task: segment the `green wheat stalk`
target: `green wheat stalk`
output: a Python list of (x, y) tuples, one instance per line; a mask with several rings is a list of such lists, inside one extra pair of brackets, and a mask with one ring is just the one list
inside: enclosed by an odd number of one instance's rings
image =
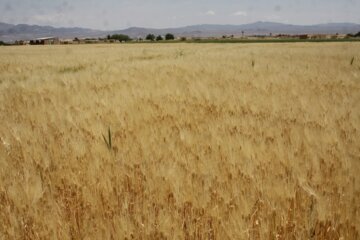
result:
[(111, 131), (109, 126), (108, 131), (108, 139), (105, 139), (107, 138), (103, 135), (105, 134), (102, 134), (104, 140), (109, 150), (113, 149), (112, 148), (112, 144)]

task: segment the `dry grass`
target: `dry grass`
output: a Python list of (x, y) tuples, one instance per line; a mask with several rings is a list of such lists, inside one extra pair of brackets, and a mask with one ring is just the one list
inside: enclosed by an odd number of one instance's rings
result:
[[(0, 48), (0, 239), (359, 239), (360, 197), (360, 64), (357, 60), (360, 47), (359, 43), (330, 43), (324, 44), (301, 43), (293, 44), (215, 45), (170, 44), (19, 47)], [(109, 152), (108, 135), (109, 126), (111, 130), (111, 147)]]

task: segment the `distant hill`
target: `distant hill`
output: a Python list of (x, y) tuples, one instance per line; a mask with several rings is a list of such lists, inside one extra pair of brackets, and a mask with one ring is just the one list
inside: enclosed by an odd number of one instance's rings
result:
[(210, 24), (187, 26), (178, 28), (158, 29), (136, 28), (129, 28), (124, 30), (114, 31), (111, 33), (119, 33), (128, 35), (132, 37), (142, 37), (149, 33), (164, 35), (169, 32), (179, 36), (208, 37), (212, 36), (233, 35), (240, 36), (244, 30), (245, 35), (267, 35), (271, 33), (276, 34), (333, 34), (338, 33), (340, 34), (355, 33), (360, 31), (360, 24), (346, 23), (335, 23), (312, 25), (305, 26), (268, 22), (256, 22), (256, 23), (237, 25), (208, 25)]
[(21, 24), (15, 25), (4, 23), (0, 23), (0, 40), (4, 41), (9, 42), (17, 40), (29, 40), (42, 37), (55, 36), (62, 38), (87, 37), (97, 37), (104, 36), (104, 32), (102, 31), (83, 28), (57, 28), (50, 26), (29, 25), (25, 24)]
[(21, 24), (15, 25), (4, 23), (0, 23), (0, 40), (5, 41), (12, 41), (24, 39), (31, 39), (50, 36), (57, 36), (61, 38), (88, 37), (104, 37), (109, 34), (126, 34), (133, 38), (144, 37), (148, 34), (151, 33), (158, 35), (163, 35), (167, 33), (172, 33), (177, 36), (198, 37), (215, 37), (225, 35), (232, 35), (239, 36), (243, 32), (247, 35), (267, 35), (271, 33), (274, 34), (333, 34), (337, 33), (341, 34), (356, 33), (360, 31), (360, 24), (348, 23), (332, 23), (312, 25), (296, 25), (268, 22), (256, 22), (254, 23), (239, 25), (213, 25), (209, 24), (197, 25), (175, 28), (156, 29), (133, 27), (127, 29), (114, 31), (105, 31), (82, 28), (57, 28), (49, 26), (44, 26)]
[(6, 31), (14, 26), (15, 25), (5, 23), (1, 23), (0, 21), (0, 32)]

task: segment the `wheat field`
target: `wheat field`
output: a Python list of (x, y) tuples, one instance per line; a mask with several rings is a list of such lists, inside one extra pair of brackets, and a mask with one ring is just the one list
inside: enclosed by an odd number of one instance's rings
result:
[(360, 239), (360, 43), (226, 44), (178, 44), (136, 44), (0, 47), (0, 239), (231, 239)]

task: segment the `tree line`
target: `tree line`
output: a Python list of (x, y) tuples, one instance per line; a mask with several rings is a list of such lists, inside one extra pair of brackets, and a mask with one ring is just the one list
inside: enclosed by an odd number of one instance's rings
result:
[(360, 37), (360, 32), (359, 32), (355, 34), (347, 34), (348, 37)]
[[(148, 34), (145, 38), (145, 40), (152, 41), (172, 40), (176, 39), (175, 38), (175, 36), (173, 34), (169, 33), (167, 33), (164, 37), (160, 35), (156, 36), (153, 34)], [(107, 35), (107, 39), (110, 40), (117, 40), (121, 42), (125, 42), (132, 41), (132, 40), (128, 35), (122, 34), (115, 34), (113, 35)], [(142, 40), (141, 38), (138, 40)]]

